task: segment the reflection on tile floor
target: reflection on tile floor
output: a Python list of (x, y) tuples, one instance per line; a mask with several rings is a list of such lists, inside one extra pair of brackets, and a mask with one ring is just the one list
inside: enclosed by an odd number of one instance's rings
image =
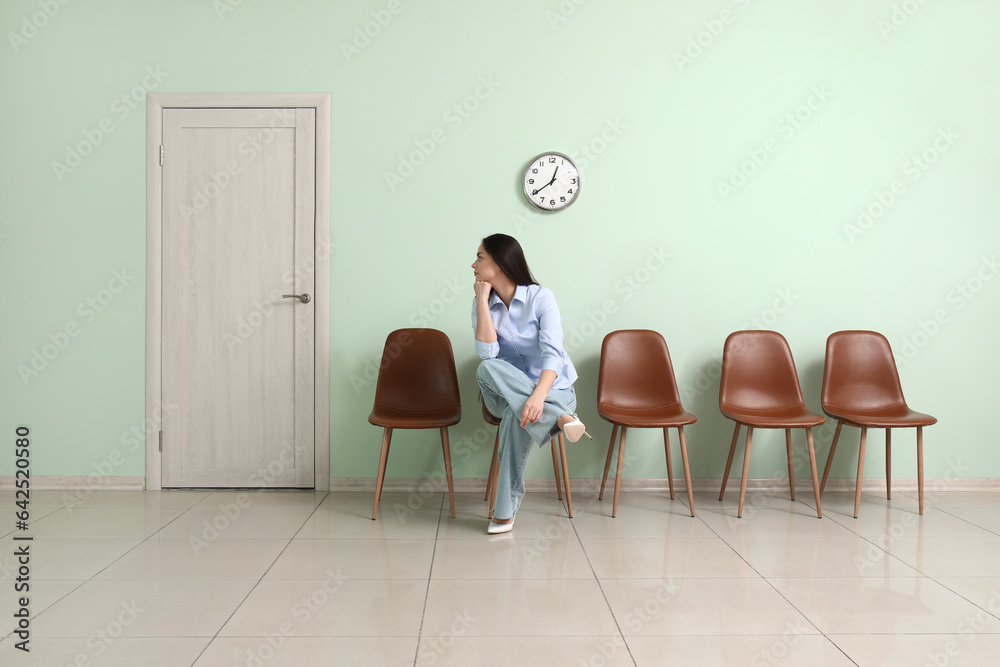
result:
[[(529, 493), (510, 535), (486, 536), (486, 507), (481, 494), (458, 494), (452, 520), (445, 494), (385, 493), (373, 523), (370, 493), (198, 491), (34, 492), (30, 537), (30, 654), (17, 649), (13, 620), (20, 607), (14, 588), (19, 572), (13, 531), (0, 537), (0, 665), (242, 666), (403, 665), (742, 665), (994, 665), (1000, 641), (1000, 493), (936, 493), (921, 517), (912, 494), (897, 493), (892, 501), (866, 493), (858, 520), (853, 515), (853, 493), (828, 493), (823, 497), (824, 519), (816, 519), (806, 493), (797, 502), (780, 493), (760, 494), (739, 520), (731, 497), (721, 503), (710, 494), (695, 494), (697, 517), (690, 517), (683, 492), (672, 502), (662, 493), (622, 493), (617, 518), (610, 518), (610, 503), (577, 493), (573, 520), (553, 493)], [(0, 516), (14, 517), (14, 492), (0, 490)]]

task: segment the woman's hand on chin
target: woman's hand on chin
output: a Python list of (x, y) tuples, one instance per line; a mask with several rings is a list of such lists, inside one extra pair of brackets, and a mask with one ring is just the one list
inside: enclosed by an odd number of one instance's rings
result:
[(492, 284), (486, 281), (476, 281), (474, 284), (475, 293), (477, 298), (484, 301), (488, 300), (492, 289)]

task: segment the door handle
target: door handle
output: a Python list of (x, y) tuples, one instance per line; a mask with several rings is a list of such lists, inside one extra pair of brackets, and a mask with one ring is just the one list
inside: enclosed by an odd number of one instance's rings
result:
[(302, 295), (290, 294), (282, 295), (282, 298), (296, 298), (300, 300), (302, 304), (308, 303), (311, 299), (310, 295), (307, 293), (300, 294)]

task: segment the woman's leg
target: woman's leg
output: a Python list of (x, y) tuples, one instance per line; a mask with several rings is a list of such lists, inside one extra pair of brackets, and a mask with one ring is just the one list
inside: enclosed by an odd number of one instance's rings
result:
[(496, 502), (493, 511), (493, 518), (501, 520), (512, 519), (516, 513), (524, 494), (524, 472), (532, 449), (533, 439), (519, 424), (520, 415), (508, 407), (503, 411), (499, 428), (500, 444), (498, 455), (497, 485)]
[[(477, 379), (482, 391), (487, 408), (496, 416), (501, 416), (505, 407), (510, 407), (519, 419), (525, 402), (535, 389), (535, 383), (521, 371), (505, 361), (497, 359), (488, 359), (481, 362), (477, 370)], [(527, 424), (524, 428), (536, 443), (545, 444), (556, 434), (558, 418), (565, 414), (573, 414), (576, 406), (575, 393), (571, 388), (564, 390), (550, 390), (538, 422)]]
[(494, 518), (503, 520), (513, 518), (524, 495), (524, 473), (533, 443), (546, 444), (557, 429), (556, 422), (562, 414), (572, 413), (576, 405), (575, 392), (571, 389), (550, 391), (538, 423), (520, 427), (520, 416), (524, 403), (536, 386), (525, 374), (506, 362), (493, 359), (482, 362), (477, 372), (477, 376), (487, 408), (501, 418), (496, 505), (494, 509)]

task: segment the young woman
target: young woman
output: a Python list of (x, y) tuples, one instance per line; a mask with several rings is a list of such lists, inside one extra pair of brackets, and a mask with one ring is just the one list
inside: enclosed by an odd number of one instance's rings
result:
[(569, 441), (576, 442), (586, 433), (584, 425), (575, 415), (576, 397), (572, 386), (578, 375), (563, 346), (562, 322), (552, 291), (539, 285), (530, 272), (521, 247), (517, 240), (505, 234), (494, 234), (483, 239), (473, 265), (475, 277), (472, 322), (477, 352), (483, 360), (476, 373), (486, 407), (501, 419), (496, 504), (487, 533), (494, 534), (512, 531), (514, 518), (524, 493), (524, 473), (533, 442), (544, 445), (561, 429)]

